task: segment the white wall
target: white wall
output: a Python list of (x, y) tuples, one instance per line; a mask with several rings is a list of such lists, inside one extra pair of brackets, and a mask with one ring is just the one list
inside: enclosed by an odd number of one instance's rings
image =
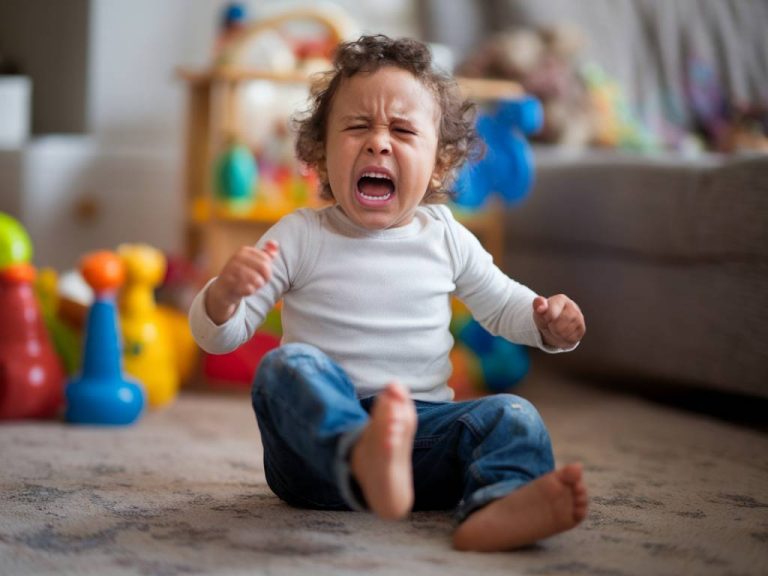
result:
[[(89, 56), (88, 115), (89, 137), (38, 137), (20, 151), (0, 152), (0, 165), (6, 173), (0, 180), (0, 208), (13, 212), (26, 225), (35, 245), (35, 263), (63, 270), (75, 266), (80, 256), (90, 250), (115, 247), (120, 242), (147, 242), (167, 251), (178, 252), (182, 249), (183, 216), (186, 209), (182, 187), (185, 105), (184, 85), (173, 73), (178, 66), (205, 68), (210, 62), (219, 14), (225, 0), (91, 0)], [(381, 32), (396, 36), (416, 34), (414, 0), (342, 0), (337, 2), (358, 21), (362, 32)], [(245, 3), (252, 18), (297, 4), (278, 0), (255, 0)], [(91, 212), (83, 215), (82, 206), (90, 206)]]
[[(174, 76), (174, 70), (179, 66), (203, 68), (209, 65), (220, 11), (228, 2), (220, 0), (93, 0), (91, 17), (90, 110), (91, 129), (100, 142), (139, 145), (176, 145), (183, 136), (184, 96), (181, 83)], [(361, 32), (380, 32), (396, 36), (417, 34), (414, 0), (336, 0), (335, 4), (344, 9), (359, 25)], [(252, 19), (303, 4), (279, 0), (252, 0), (243, 3)], [(320, 2), (304, 2), (303, 5), (316, 5)]]

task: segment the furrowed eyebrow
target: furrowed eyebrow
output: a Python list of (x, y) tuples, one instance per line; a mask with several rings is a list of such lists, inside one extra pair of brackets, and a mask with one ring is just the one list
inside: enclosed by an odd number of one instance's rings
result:
[[(342, 122), (368, 122), (372, 119), (368, 116), (364, 115), (346, 115), (341, 117)], [(390, 123), (396, 123), (412, 125), (417, 124), (413, 120), (406, 116), (390, 116)]]
[(343, 122), (351, 122), (368, 121), (371, 119), (367, 116), (363, 115), (346, 115), (341, 118), (342, 123)]

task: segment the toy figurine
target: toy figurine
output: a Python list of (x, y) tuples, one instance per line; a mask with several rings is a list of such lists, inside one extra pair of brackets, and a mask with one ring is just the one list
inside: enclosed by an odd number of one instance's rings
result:
[(486, 145), (486, 153), (479, 161), (466, 163), (460, 172), (456, 184), (456, 198), (455, 202), (459, 209), (471, 211), (481, 209), (491, 194), (498, 193), (508, 205), (524, 198), (532, 187), (534, 170), (532, 154), (525, 137), (536, 132), (542, 125), (542, 111), (540, 103), (534, 98), (526, 97), (518, 100), (504, 101), (498, 104), (492, 113), (481, 114), (477, 121), (477, 131)]
[(219, 158), (216, 168), (216, 185), (217, 199), (233, 212), (244, 212), (250, 209), (254, 200), (254, 192), (259, 173), (257, 165), (249, 148), (235, 137), (229, 137), (225, 150)]
[(0, 419), (39, 418), (48, 418), (56, 415), (62, 403), (64, 378), (63, 370), (46, 331), (39, 304), (36, 299), (32, 285), (36, 271), (29, 262), (32, 252), (30, 239), (20, 223), (4, 213), (0, 214)]
[(220, 22), (218, 30), (218, 34), (215, 45), (214, 61), (219, 65), (224, 65), (232, 63), (226, 59), (226, 47), (244, 31), (247, 21), (247, 15), (245, 5), (239, 2), (231, 2), (221, 11)]
[(121, 425), (131, 424), (140, 417), (145, 403), (144, 391), (138, 383), (125, 378), (122, 371), (122, 354), (114, 296), (124, 279), (124, 271), (120, 258), (112, 252), (104, 251), (93, 253), (84, 258), (81, 264), (81, 273), (94, 292), (94, 301), (89, 311), (84, 342), (83, 368), (80, 376), (71, 380), (66, 389), (67, 407), (65, 417), (69, 422), (80, 424)]
[(153, 290), (163, 279), (166, 267), (166, 260), (162, 252), (148, 245), (133, 245), (125, 244), (118, 247), (117, 252), (122, 261), (126, 274), (126, 281), (119, 298), (120, 317), (124, 346), (125, 371), (140, 380), (146, 391), (150, 407), (160, 407), (170, 402), (176, 397), (179, 386), (179, 376), (174, 357), (174, 352), (165, 322), (158, 312)]

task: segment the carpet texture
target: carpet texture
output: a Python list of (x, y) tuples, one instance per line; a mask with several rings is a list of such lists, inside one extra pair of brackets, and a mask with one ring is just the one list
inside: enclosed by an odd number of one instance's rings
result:
[(580, 527), (517, 553), (482, 554), (455, 552), (449, 546), (452, 521), (446, 512), (416, 513), (401, 523), (385, 523), (365, 513), (304, 511), (287, 507), (272, 494), (264, 482), (258, 433), (247, 395), (223, 396), (187, 392), (167, 410), (149, 413), (136, 426), (120, 429), (73, 427), (56, 421), (0, 424), (0, 575), (52, 574), (176, 576), (202, 574), (268, 574), (313, 575), (379, 574), (630, 575), (763, 575), (768, 573), (768, 438), (765, 434), (580, 384), (549, 373), (533, 374), (518, 392), (535, 402), (550, 428), (558, 461), (583, 461), (591, 496), (590, 515)]

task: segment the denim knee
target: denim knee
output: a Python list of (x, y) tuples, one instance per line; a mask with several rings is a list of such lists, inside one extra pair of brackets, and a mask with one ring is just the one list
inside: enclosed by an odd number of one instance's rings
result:
[(545, 452), (551, 452), (551, 444), (548, 431), (538, 411), (531, 402), (521, 397), (511, 394), (498, 394), (482, 399), (480, 408), (473, 416), (473, 421), (478, 422), (486, 434), (497, 427), (510, 433), (515, 436), (527, 438), (534, 443), (539, 443)]
[(267, 391), (271, 387), (277, 385), (283, 386), (292, 380), (291, 376), (295, 374), (297, 364), (301, 358), (316, 360), (315, 361), (321, 363), (326, 360), (324, 353), (314, 346), (302, 343), (290, 343), (278, 347), (265, 354), (258, 367), (252, 389), (252, 397), (255, 401), (258, 390)]

